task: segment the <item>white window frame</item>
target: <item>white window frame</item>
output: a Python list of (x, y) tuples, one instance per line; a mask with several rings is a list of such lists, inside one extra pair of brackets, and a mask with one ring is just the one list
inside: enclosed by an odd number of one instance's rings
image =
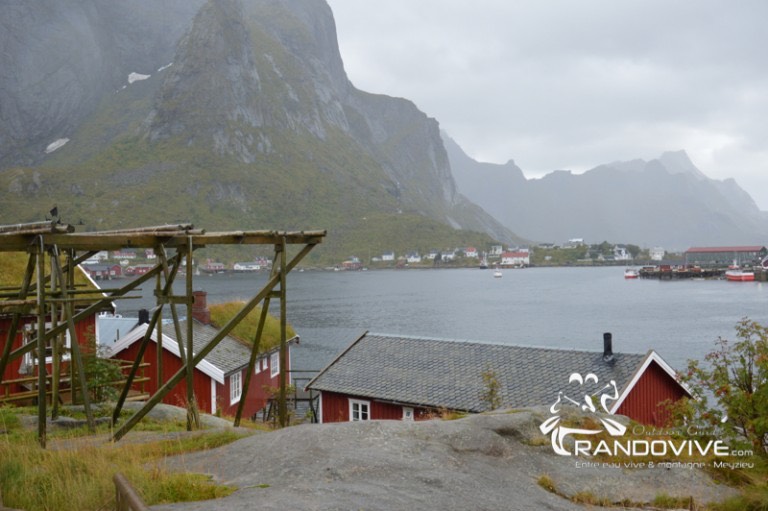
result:
[(402, 420), (405, 421), (413, 421), (415, 417), (414, 412), (414, 408), (412, 407), (405, 407), (405, 405), (402, 409), (403, 411), (403, 415)]
[(262, 360), (260, 359), (256, 361), (254, 369), (254, 374), (258, 374), (261, 372), (262, 368)]
[[(29, 323), (24, 325), (23, 332), (24, 344), (28, 344), (32, 339), (36, 337), (37, 325), (36, 323)], [(61, 360), (64, 361), (69, 361), (71, 357), (70, 353), (71, 347), (71, 338), (69, 329), (65, 329), (65, 338)], [(27, 366), (38, 365), (39, 358), (32, 356), (32, 352), (29, 352), (24, 355), (23, 364)], [(46, 348), (46, 353), (50, 348), (51, 352), (51, 356), (45, 356), (45, 364), (53, 364), (52, 347), (53, 338), (48, 341)], [(52, 328), (52, 322), (46, 322), (45, 326), (45, 330), (48, 331)]]
[(272, 353), (270, 357), (270, 364), (271, 370), (270, 374), (272, 378), (276, 377), (280, 372), (280, 356), (279, 351), (275, 351), (277, 352)]
[(365, 400), (353, 399), (349, 398), (349, 421), (353, 422), (358, 421), (367, 421), (371, 420), (370, 407), (370, 401)]
[(243, 372), (239, 371), (230, 375), (230, 404), (234, 404), (240, 401), (242, 394), (242, 390), (243, 382), (242, 377), (242, 373)]
[(268, 362), (269, 357), (264, 357), (261, 362), (262, 362), (262, 370), (266, 371), (268, 368), (269, 367)]

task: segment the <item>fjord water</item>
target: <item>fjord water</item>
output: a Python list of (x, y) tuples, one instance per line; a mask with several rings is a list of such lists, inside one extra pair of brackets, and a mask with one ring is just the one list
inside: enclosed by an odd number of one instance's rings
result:
[[(693, 280), (669, 281), (624, 279), (622, 267), (596, 268), (535, 268), (503, 271), (503, 278), (493, 278), (493, 271), (474, 269), (385, 270), (352, 272), (293, 271), (288, 277), (288, 319), (300, 335), (302, 343), (294, 353), (294, 368), (299, 369), (321, 369), (341, 350), (367, 330), (372, 332), (498, 343), (592, 350), (602, 350), (602, 332), (612, 332), (615, 351), (641, 353), (653, 348), (674, 367), (682, 369), (689, 358), (703, 358), (718, 337), (735, 339), (735, 325), (743, 316), (768, 325), (768, 284), (753, 282), (734, 283), (721, 280)], [(195, 288), (207, 290), (209, 303), (250, 298), (256, 294), (268, 276), (262, 274), (227, 274), (195, 277)], [(125, 316), (135, 315), (137, 308), (153, 306), (152, 299), (123, 301), (118, 310)], [(145, 289), (145, 295), (151, 296), (152, 289)]]

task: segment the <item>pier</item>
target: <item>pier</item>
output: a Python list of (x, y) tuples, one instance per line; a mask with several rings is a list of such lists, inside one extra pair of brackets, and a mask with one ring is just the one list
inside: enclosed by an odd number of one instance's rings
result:
[[(649, 279), (670, 280), (693, 279), (725, 279), (725, 273), (728, 268), (718, 268), (714, 267), (710, 268), (675, 266), (667, 265), (662, 265), (658, 266), (645, 266), (639, 270), (639, 274), (640, 278)], [(759, 267), (755, 267), (750, 271), (754, 271), (754, 280), (762, 282), (768, 281), (768, 270)]]

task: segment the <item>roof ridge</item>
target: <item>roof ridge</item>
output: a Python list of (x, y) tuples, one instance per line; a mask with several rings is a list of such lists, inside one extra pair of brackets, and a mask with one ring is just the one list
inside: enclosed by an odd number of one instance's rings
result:
[[(367, 332), (364, 336), (374, 336), (392, 338), (435, 341), (442, 342), (448, 342), (479, 345), (495, 345), (505, 347), (513, 347), (529, 349), (569, 352), (595, 353), (599, 354), (603, 353), (603, 349), (597, 349), (593, 350), (589, 349), (570, 348), (545, 346), (526, 344), (516, 344), (494, 341), (486, 341), (466, 339), (420, 336), (413, 335), (391, 334), (376, 332)], [(644, 356), (648, 353), (622, 351), (614, 351), (615, 354)]]

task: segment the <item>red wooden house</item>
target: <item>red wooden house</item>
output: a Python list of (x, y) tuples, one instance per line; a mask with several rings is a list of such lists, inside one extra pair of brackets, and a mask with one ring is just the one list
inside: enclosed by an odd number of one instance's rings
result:
[(488, 385), (482, 374), (492, 374), (498, 384), (498, 395), (503, 406), (516, 408), (552, 405), (563, 390), (572, 393), (584, 392), (585, 388), (569, 388), (569, 376), (575, 373), (596, 376), (594, 395), (611, 382), (615, 382), (615, 394), (607, 411), (627, 416), (641, 423), (661, 425), (666, 417), (661, 403), (691, 395), (677, 379), (675, 371), (654, 351), (643, 354), (613, 353), (610, 334), (606, 334), (603, 351), (582, 351), (384, 335), (366, 333), (340, 354), (306, 386), (310, 390), (319, 391), (318, 421), (329, 422), (386, 419), (418, 420), (432, 417), (439, 409), (474, 413), (489, 410), (485, 397)]
[[(28, 392), (33, 386), (37, 373), (38, 359), (29, 353), (13, 360), (9, 360), (0, 380), (0, 403), (6, 400), (12, 402), (23, 403), (23, 396), (13, 395)], [(27, 343), (35, 341), (37, 337), (37, 316), (31, 314), (21, 316), (14, 339), (8, 339), (14, 314), (8, 313), (0, 313), (0, 354), (5, 348), (7, 343), (11, 343), (11, 351), (15, 351)], [(78, 344), (83, 352), (93, 352), (96, 347), (96, 340), (95, 336), (97, 311), (87, 317), (75, 322), (75, 331)], [(63, 346), (61, 372), (68, 373), (71, 354), (72, 339), (70, 333), (66, 330)], [(87, 273), (79, 273), (76, 278), (78, 282), (92, 289), (99, 289), (95, 282), (87, 278)], [(46, 356), (45, 361), (47, 374), (52, 374), (52, 345), (50, 340), (46, 347)], [(52, 325), (50, 315), (46, 320), (46, 330), (50, 329)], [(88, 302), (80, 305), (75, 304), (76, 311), (92, 303)], [(113, 306), (104, 306), (104, 310), (114, 311)]]
[[(4, 372), (0, 386), (0, 402), (13, 394), (22, 393), (30, 390), (34, 382), (28, 380), (38, 374), (37, 368), (38, 360), (29, 353), (19, 358), (9, 361)], [(15, 338), (11, 340), (11, 351), (22, 347), (25, 343), (30, 342), (37, 338), (37, 316), (23, 316), (21, 320)], [(94, 350), (95, 314), (75, 323), (75, 329), (78, 343), (83, 351)], [(12, 315), (1, 315), (0, 320), (0, 353), (8, 340), (12, 319)], [(62, 357), (61, 372), (69, 373), (70, 350), (72, 341), (69, 332), (66, 332)], [(49, 341), (46, 352), (46, 371), (49, 376), (52, 372), (52, 351), (51, 344)], [(46, 327), (51, 328), (50, 317)]]
[[(195, 394), (199, 411), (234, 416), (241, 398), (251, 351), (249, 346), (231, 336), (226, 336), (195, 368), (193, 377)], [(270, 390), (278, 387), (280, 370), (290, 370), (290, 346), (299, 341), (297, 337), (288, 341), (288, 368), (280, 368), (278, 348), (259, 354), (253, 375), (251, 379), (243, 412), (243, 417), (252, 417), (266, 406), (271, 394)], [(207, 308), (204, 292), (196, 292), (193, 313), (193, 352), (199, 352), (218, 333), (218, 329), (210, 323), (210, 313)], [(165, 324), (162, 333), (162, 347), (163, 381), (167, 380), (182, 367), (174, 326)], [(111, 350), (110, 357), (130, 361), (135, 359), (139, 345), (149, 325), (144, 322), (116, 341)], [(159, 387), (157, 379), (157, 333), (155, 329), (144, 355), (144, 361), (150, 365), (143, 374), (151, 380), (143, 385), (144, 391), (154, 394)], [(182, 381), (163, 398), (164, 403), (179, 406), (186, 406), (186, 382)], [(186, 335), (186, 322), (181, 323), (182, 334)]]

